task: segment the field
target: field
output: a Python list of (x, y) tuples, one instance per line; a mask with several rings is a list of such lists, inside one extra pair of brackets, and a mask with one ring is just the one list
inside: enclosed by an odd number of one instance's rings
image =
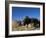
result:
[(34, 23), (31, 23), (27, 25), (28, 24), (24, 25), (18, 25), (20, 24), (15, 21), (13, 21), (12, 24), (12, 31), (25, 31), (36, 30), (36, 29), (39, 30), (39, 28), (34, 27)]

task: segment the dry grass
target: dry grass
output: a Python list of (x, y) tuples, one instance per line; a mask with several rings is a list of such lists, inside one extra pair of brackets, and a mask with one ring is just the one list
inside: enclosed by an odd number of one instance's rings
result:
[(32, 25), (34, 25), (34, 23), (30, 24), (23, 26), (25, 25), (20, 26), (18, 23), (13, 21), (12, 24), (12, 30), (15, 31), (22, 31), (26, 30), (24, 31), (29, 30), (34, 30), (36, 28)]

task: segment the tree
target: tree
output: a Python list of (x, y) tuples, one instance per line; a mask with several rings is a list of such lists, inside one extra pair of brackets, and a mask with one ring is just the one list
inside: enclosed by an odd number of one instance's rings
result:
[(38, 19), (34, 18), (33, 17), (34, 27), (39, 28), (40, 26), (40, 21)]
[(19, 22), (19, 26), (21, 26), (21, 21), (19, 19), (18, 24)]
[(26, 15), (23, 21), (25, 26), (26, 23), (28, 25), (30, 21), (30, 18), (27, 16)]

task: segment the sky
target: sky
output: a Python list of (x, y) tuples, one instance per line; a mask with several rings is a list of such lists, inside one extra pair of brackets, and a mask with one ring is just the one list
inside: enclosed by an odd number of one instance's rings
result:
[(31, 18), (35, 18), (40, 19), (40, 8), (36, 8), (28, 7), (12, 7), (12, 19), (15, 20), (23, 20), (25, 16), (29, 16)]

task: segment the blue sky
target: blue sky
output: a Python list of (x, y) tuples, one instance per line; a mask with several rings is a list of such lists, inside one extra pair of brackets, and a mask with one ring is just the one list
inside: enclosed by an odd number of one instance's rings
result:
[(35, 8), (29, 7), (25, 8), (27, 7), (12, 7), (12, 19), (15, 20), (23, 20), (25, 16), (29, 16), (31, 18), (35, 18), (40, 19), (40, 8)]

